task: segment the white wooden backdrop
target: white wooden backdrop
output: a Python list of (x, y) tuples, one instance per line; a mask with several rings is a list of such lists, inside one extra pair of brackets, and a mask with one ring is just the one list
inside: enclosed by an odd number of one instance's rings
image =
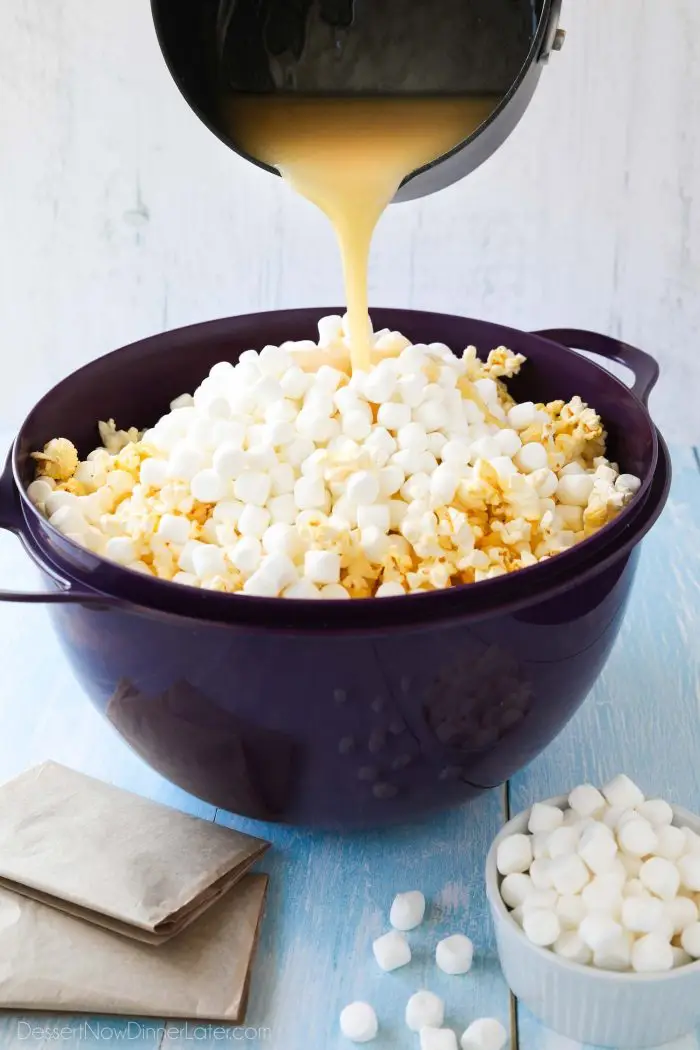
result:
[[(169, 79), (151, 25), (148, 0), (0, 0), (0, 422), (14, 428), (45, 388), (86, 360), (149, 333), (215, 316), (257, 309), (338, 302), (342, 296), (338, 259), (325, 221), (277, 180), (240, 161), (197, 122)], [(533, 104), (511, 140), (486, 165), (463, 183), (432, 198), (391, 208), (377, 235), (371, 275), (371, 302), (455, 311), (525, 327), (578, 324), (615, 334), (655, 352), (663, 366), (663, 382), (653, 402), (655, 416), (671, 441), (700, 443), (700, 419), (691, 394), (700, 379), (700, 81), (700, 5), (697, 0), (565, 0), (562, 24), (569, 32), (564, 51), (552, 58)]]

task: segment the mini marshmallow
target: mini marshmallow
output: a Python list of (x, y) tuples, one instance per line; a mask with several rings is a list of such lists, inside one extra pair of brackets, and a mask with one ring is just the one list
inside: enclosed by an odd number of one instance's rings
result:
[(603, 787), (602, 793), (610, 806), (621, 807), (628, 809), (635, 809), (645, 801), (643, 792), (631, 779), (624, 774), (620, 774)]
[(605, 799), (599, 790), (592, 785), (588, 784), (583, 784), (573, 789), (568, 798), (570, 808), (576, 812), (581, 818), (593, 816), (605, 808)]
[(420, 1030), (420, 1050), (458, 1050), (457, 1038), (453, 1030), (426, 1026)]
[(659, 857), (653, 857), (643, 862), (639, 875), (640, 880), (645, 887), (658, 897), (665, 901), (671, 901), (676, 895), (680, 886), (680, 878), (679, 870), (673, 862)]
[(524, 912), (534, 909), (539, 909), (550, 910), (555, 909), (558, 898), (558, 894), (554, 889), (542, 890), (533, 890), (533, 892), (527, 896), (522, 906)]
[(460, 934), (454, 934), (439, 941), (436, 947), (436, 962), (438, 967), (448, 975), (459, 975), (467, 973), (471, 969), (474, 951), (473, 943), (467, 936)]
[(550, 910), (539, 908), (533, 908), (525, 912), (523, 920), (523, 930), (525, 934), (532, 943), (541, 947), (546, 947), (554, 944), (561, 932), (560, 922), (554, 910)]
[(681, 934), (681, 945), (684, 951), (694, 959), (700, 958), (700, 922), (696, 922), (685, 927)]
[(552, 881), (555, 889), (559, 894), (573, 894), (581, 892), (590, 879), (590, 874), (583, 860), (578, 855), (573, 854), (559, 857), (552, 861), (551, 870)]
[(426, 904), (425, 898), (422, 892), (415, 890), (397, 894), (392, 903), (390, 911), (390, 923), (396, 929), (402, 931), (410, 931), (422, 923), (425, 914)]
[(380, 968), (386, 972), (390, 972), (409, 963), (411, 959), (411, 949), (403, 933), (396, 931), (390, 931), (374, 941), (372, 947), (375, 958)]
[(514, 834), (502, 840), (498, 846), (496, 860), (499, 873), (503, 875), (527, 871), (532, 861), (532, 850), (529, 836), (522, 834)]
[(503, 1050), (508, 1038), (506, 1030), (499, 1020), (491, 1018), (480, 1018), (471, 1023), (461, 1037), (460, 1044), (462, 1050)]
[(631, 963), (634, 971), (643, 973), (668, 971), (672, 969), (674, 961), (672, 948), (668, 941), (654, 934), (647, 934), (636, 941), (633, 945), (631, 953)]
[(528, 829), (531, 834), (543, 832), (551, 832), (563, 824), (564, 816), (563, 811), (557, 807), (546, 804), (537, 803), (531, 808), (528, 824)]
[(583, 889), (581, 897), (585, 907), (591, 911), (597, 911), (617, 916), (622, 906), (622, 888), (624, 877), (620, 879), (613, 874), (603, 874), (594, 877), (590, 883)]
[(670, 825), (673, 819), (673, 811), (671, 806), (665, 800), (659, 799), (654, 799), (643, 802), (636, 807), (640, 816), (647, 820), (658, 831), (659, 826)]
[(663, 826), (657, 826), (655, 829), (657, 836), (657, 844), (655, 852), (657, 856), (673, 861), (677, 860), (684, 852), (686, 848), (686, 838), (682, 829), (668, 825)]
[(596, 968), (619, 972), (630, 970), (632, 950), (634, 943), (634, 938), (626, 932), (622, 932), (616, 937), (606, 942), (603, 946), (593, 953), (593, 964)]
[(682, 885), (688, 889), (695, 892), (700, 891), (700, 857), (692, 854), (681, 857), (677, 863), (677, 867)]
[(603, 913), (589, 913), (579, 925), (579, 935), (587, 946), (594, 952), (602, 950), (622, 934), (623, 930), (621, 925), (610, 916)]
[(617, 855), (618, 849), (613, 835), (605, 825), (597, 823), (584, 831), (579, 844), (578, 853), (591, 871), (598, 875), (610, 870)]
[(529, 895), (533, 892), (534, 888), (531, 877), (527, 874), (521, 873), (513, 873), (504, 877), (500, 886), (500, 890), (502, 898), (507, 906), (511, 908), (515, 908), (523, 903)]
[(664, 915), (667, 921), (671, 923), (674, 937), (681, 934), (684, 929), (698, 921), (699, 912), (696, 902), (690, 898), (686, 897), (677, 897), (672, 900), (667, 901), (664, 906)]
[(665, 913), (662, 901), (653, 898), (627, 897), (622, 904), (621, 920), (624, 927), (633, 933), (641, 933), (645, 934), (654, 932), (660, 926), (664, 919)]
[(574, 929), (563, 931), (552, 946), (554, 953), (570, 962), (574, 962), (583, 965), (588, 965), (591, 961), (593, 957), (591, 950), (583, 941), (579, 935)]
[(566, 826), (553, 831), (550, 835), (548, 842), (548, 851), (550, 858), (556, 859), (568, 856), (576, 853), (578, 847), (579, 837), (579, 832), (577, 828), (573, 826)]
[(574, 894), (559, 896), (555, 906), (555, 910), (563, 930), (576, 930), (587, 914), (587, 909), (580, 895)]
[(410, 996), (405, 1009), (405, 1019), (407, 1027), (416, 1033), (425, 1027), (441, 1028), (444, 1020), (445, 1008), (444, 1001), (432, 992), (425, 990), (421, 990)]
[(634, 856), (642, 857), (653, 853), (658, 843), (658, 839), (656, 833), (649, 822), (641, 818), (627, 821), (620, 827), (617, 834), (618, 842), (622, 850)]
[(304, 559), (304, 574), (307, 579), (316, 584), (327, 584), (338, 583), (340, 578), (341, 562), (340, 555), (329, 551), (312, 550), (306, 552)]
[(546, 858), (533, 860), (529, 872), (530, 879), (535, 889), (540, 890), (544, 890), (551, 889), (553, 885), (551, 869), (552, 861)]
[(372, 1006), (365, 1002), (357, 1001), (347, 1005), (340, 1013), (340, 1028), (343, 1036), (353, 1042), (358, 1043), (365, 1043), (374, 1039), (378, 1032), (378, 1022), (376, 1013)]

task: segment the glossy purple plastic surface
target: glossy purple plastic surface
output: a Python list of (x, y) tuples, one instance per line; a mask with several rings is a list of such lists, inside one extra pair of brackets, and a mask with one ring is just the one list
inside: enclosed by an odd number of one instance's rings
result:
[[(457, 350), (472, 342), (483, 352), (504, 343), (530, 359), (513, 389), (517, 399), (547, 400), (580, 394), (599, 409), (609, 429), (612, 449), (624, 469), (644, 476), (645, 486), (616, 527), (533, 570), (440, 594), (362, 602), (296, 602), (211, 594), (142, 577), (80, 551), (39, 517), (18, 490), (30, 477), (29, 451), (59, 434), (73, 438), (85, 454), (95, 443), (94, 420), (113, 416), (120, 426), (147, 426), (165, 411), (171, 397), (195, 387), (215, 361), (235, 358), (244, 348), (312, 336), (316, 320), (329, 310), (307, 310), (230, 319), (163, 334), (96, 361), (58, 385), (32, 412), (17, 438), (12, 467), (0, 484), (0, 525), (17, 530), (49, 581), (54, 622), (73, 669), (91, 699), (139, 754), (169, 779), (217, 806), (260, 819), (339, 829), (405, 821), (458, 802), (509, 777), (542, 750), (564, 726), (594, 683), (616, 638), (636, 566), (639, 542), (663, 509), (671, 477), (668, 456), (640, 400), (605, 371), (549, 340), (467, 319), (400, 311), (372, 311), (375, 327), (399, 328), (416, 341), (443, 341)], [(656, 374), (648, 356), (624, 360), (637, 367), (639, 388), (652, 386)], [(615, 356), (621, 345), (609, 340), (607, 356)]]

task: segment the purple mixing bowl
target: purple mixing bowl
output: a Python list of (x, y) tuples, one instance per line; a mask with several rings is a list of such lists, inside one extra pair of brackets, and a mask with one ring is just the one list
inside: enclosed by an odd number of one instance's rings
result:
[[(459, 350), (472, 342), (484, 352), (504, 343), (530, 360), (511, 387), (517, 399), (547, 400), (579, 394), (600, 411), (608, 430), (611, 455), (644, 482), (636, 498), (615, 522), (572, 550), (534, 568), (482, 583), (426, 595), (350, 603), (249, 598), (199, 591), (135, 574), (77, 547), (49, 525), (30, 504), (24, 491), (33, 474), (29, 453), (56, 435), (70, 437), (85, 455), (95, 444), (95, 420), (113, 417), (120, 426), (153, 424), (176, 395), (195, 388), (216, 360), (234, 360), (245, 348), (313, 336), (317, 320), (332, 309), (250, 315), (194, 326), (147, 339), (93, 362), (58, 385), (31, 412), (17, 437), (0, 484), (0, 526), (18, 533), (50, 586), (44, 594), (0, 592), (0, 600), (47, 602), (74, 672), (95, 704), (146, 762), (186, 790), (222, 808), (258, 819), (338, 829), (396, 823), (454, 804), (504, 781), (541, 751), (567, 723), (599, 675), (617, 635), (637, 563), (640, 541), (664, 509), (670, 481), (669, 456), (646, 411), (645, 401), (659, 371), (647, 354), (605, 337), (579, 332), (530, 334), (464, 318), (405, 311), (373, 310), (374, 326), (400, 329), (415, 341), (442, 341)], [(634, 390), (556, 340), (626, 363), (636, 376)]]

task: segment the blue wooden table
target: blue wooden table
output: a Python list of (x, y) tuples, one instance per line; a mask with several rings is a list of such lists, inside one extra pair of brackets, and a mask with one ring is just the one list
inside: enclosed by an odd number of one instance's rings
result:
[[(4, 781), (48, 757), (203, 817), (262, 834), (275, 844), (261, 866), (271, 874), (270, 896), (254, 973), (246, 1029), (217, 1031), (153, 1021), (61, 1017), (48, 1019), (0, 1013), (0, 1050), (54, 1046), (92, 1050), (119, 1043), (141, 1050), (257, 1045), (276, 1050), (334, 1050), (350, 1046), (338, 1034), (339, 1009), (354, 998), (366, 998), (378, 1007), (382, 1026), (375, 1050), (397, 1050), (418, 1045), (402, 1021), (406, 998), (419, 987), (429, 987), (446, 998), (448, 1022), (460, 1033), (476, 1016), (498, 1016), (511, 1032), (511, 1050), (580, 1050), (576, 1045), (541, 1028), (531, 1015), (512, 1002), (499, 970), (483, 888), (482, 869), (487, 846), (506, 816), (541, 798), (563, 793), (581, 779), (600, 783), (619, 770), (633, 775), (645, 790), (700, 811), (700, 469), (693, 449), (676, 450), (674, 486), (668, 509), (647, 541), (631, 606), (618, 643), (600, 682), (570, 725), (539, 759), (501, 790), (487, 794), (469, 806), (419, 827), (348, 837), (317, 835), (253, 824), (217, 811), (172, 787), (135, 757), (89, 704), (74, 681), (41, 607), (0, 606), (3, 667), (0, 679), (0, 780)], [(396, 890), (422, 888), (430, 902), (426, 923), (416, 933), (413, 963), (390, 976), (379, 972), (371, 956), (371, 941), (387, 928), (387, 909)], [(473, 972), (461, 978), (441, 975), (433, 963), (433, 947), (439, 936), (464, 930), (475, 942), (477, 954)], [(0, 587), (32, 587), (35, 574), (12, 537), (0, 536)], [(700, 1039), (693, 1036), (673, 1044), (675, 1050), (700, 1050)]]

